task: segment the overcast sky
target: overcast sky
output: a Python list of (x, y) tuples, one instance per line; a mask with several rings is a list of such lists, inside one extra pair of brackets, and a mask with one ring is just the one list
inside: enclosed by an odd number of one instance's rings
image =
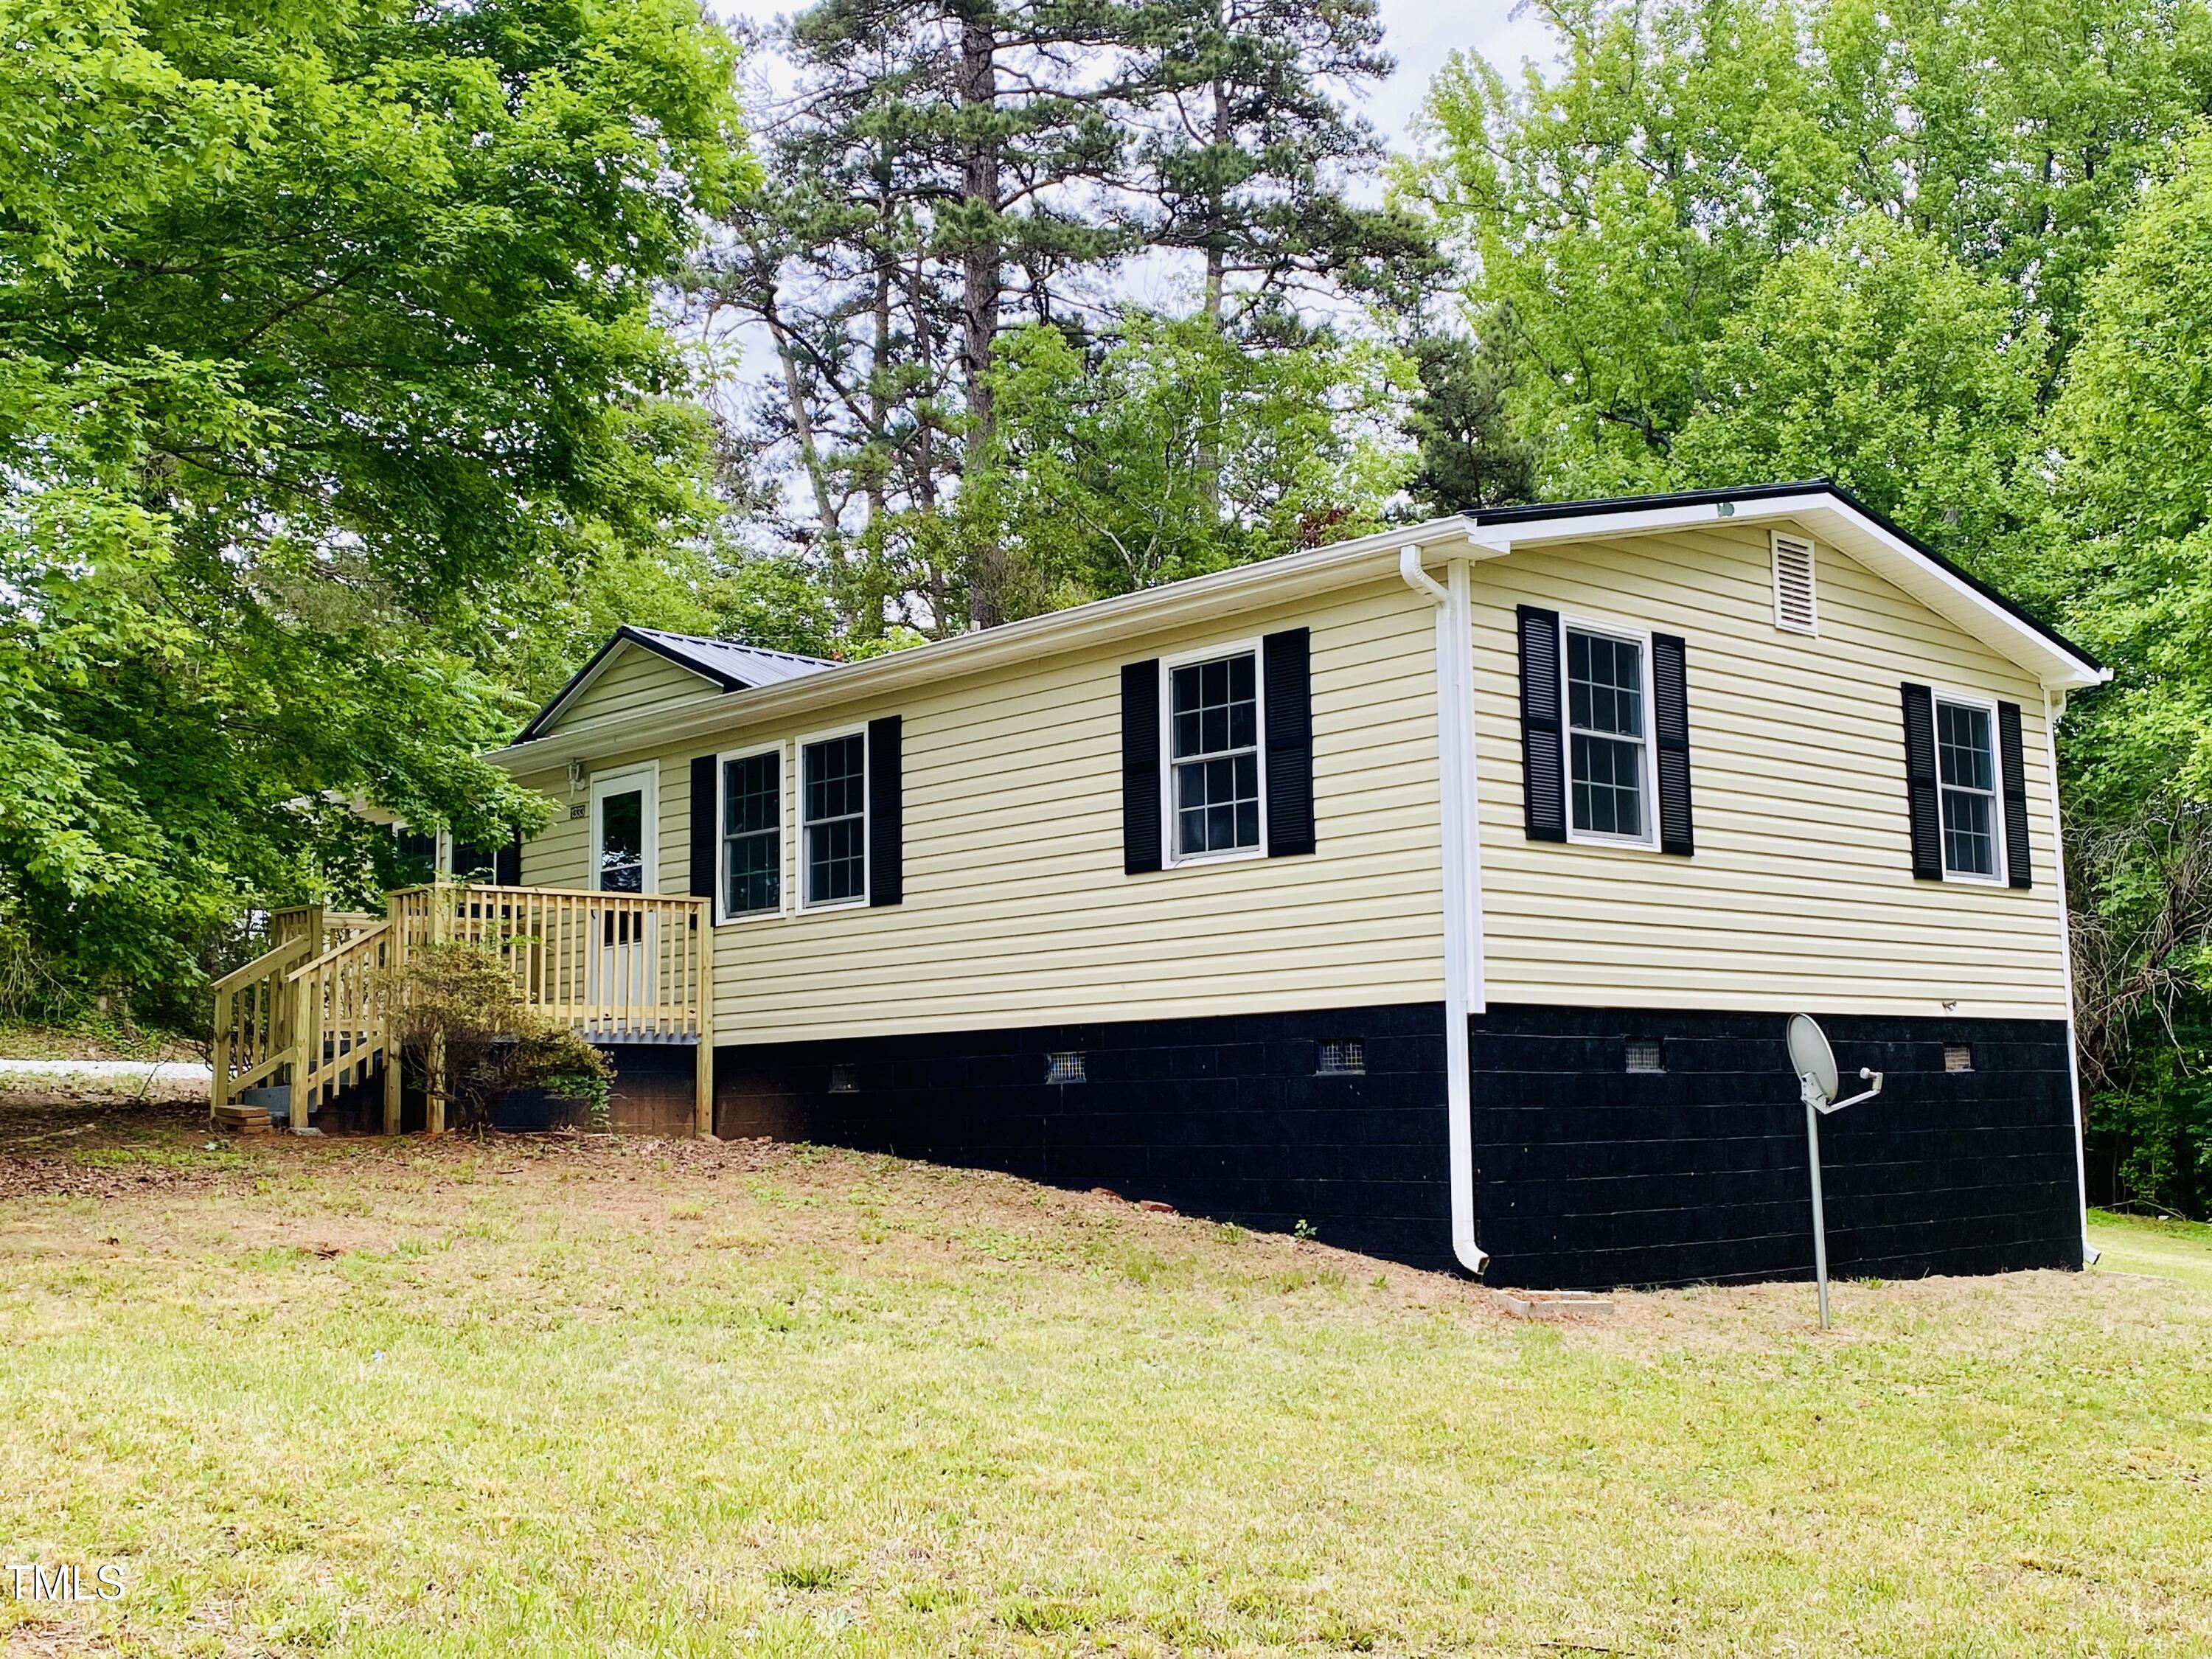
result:
[[(1435, 71), (1454, 48), (1476, 50), (1511, 73), (1525, 57), (1547, 55), (1542, 26), (1533, 17), (1514, 17), (1519, 0), (1380, 0), (1388, 46), (1400, 63), (1397, 73), (1367, 100), (1363, 110), (1395, 144), (1401, 142)], [(798, 9), (788, 0), (708, 0), (709, 8), (725, 18), (767, 20)]]
[[(1388, 48), (1399, 62), (1396, 74), (1358, 104), (1393, 149), (1407, 147), (1408, 130), (1435, 73), (1454, 49), (1477, 51), (1516, 79), (1519, 64), (1528, 57), (1548, 58), (1545, 30), (1534, 17), (1515, 15), (1520, 0), (1380, 0)], [(1150, 256), (1124, 264), (1113, 278), (1112, 293), (1139, 303), (1170, 307), (1188, 303), (1194, 275), (1173, 260)], [(763, 361), (765, 345), (749, 325), (715, 333), (726, 387), (749, 382)], [(709, 10), (726, 20), (750, 19), (764, 21), (803, 8), (790, 0), (705, 0)], [(763, 78), (779, 92), (788, 83), (771, 70)], [(1355, 193), (1379, 192), (1372, 183)]]

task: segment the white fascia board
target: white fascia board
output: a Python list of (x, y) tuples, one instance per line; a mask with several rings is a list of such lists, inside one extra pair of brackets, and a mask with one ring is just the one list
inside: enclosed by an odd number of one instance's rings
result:
[[(592, 727), (582, 746), (595, 755), (686, 739), (749, 722), (808, 714), (866, 699), (891, 696), (1007, 664), (1108, 643), (1142, 630), (1205, 621), (1394, 574), (1401, 547), (1446, 547), (1467, 557), (1489, 556), (1491, 550), (1474, 545), (1472, 528), (1465, 519), (1451, 516), (1035, 617), (762, 687), (737, 690), (676, 714), (649, 709)], [(574, 757), (556, 726), (540, 738), (489, 751), (483, 758), (517, 774), (556, 769)]]
[(2029, 625), (1875, 521), (1832, 494), (1809, 491), (1801, 495), (1620, 510), (1477, 527), (1472, 535), (1485, 544), (1514, 548), (1559, 542), (1623, 538), (1713, 525), (1752, 525), (1788, 520), (1800, 524), (2033, 675), (2048, 690), (2082, 689), (2110, 680), (2110, 670), (2092, 670)]

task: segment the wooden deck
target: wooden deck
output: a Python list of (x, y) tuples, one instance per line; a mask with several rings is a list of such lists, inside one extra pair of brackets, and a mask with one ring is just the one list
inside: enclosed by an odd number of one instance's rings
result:
[[(341, 1091), (382, 1077), (386, 1132), (400, 1128), (400, 1067), (392, 1060), (386, 974), (430, 943), (460, 939), (486, 947), (507, 964), (528, 1005), (599, 1043), (689, 1043), (697, 1049), (695, 1120), (698, 1133), (711, 1133), (711, 935), (703, 898), (440, 882), (389, 893), (383, 917), (301, 906), (270, 916), (268, 951), (215, 984), (212, 1109), (232, 1107), (250, 1087), (288, 1087), (292, 1126), (301, 1127)], [(429, 1133), (443, 1132), (441, 1104), (434, 1094)]]

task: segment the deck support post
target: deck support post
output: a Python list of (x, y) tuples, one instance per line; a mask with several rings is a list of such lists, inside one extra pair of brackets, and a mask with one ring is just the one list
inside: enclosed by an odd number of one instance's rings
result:
[(311, 1058), (311, 1038), (319, 1036), (310, 1006), (315, 976), (309, 973), (294, 981), (290, 1090), (288, 1128), (295, 1131), (307, 1127), (308, 1079), (310, 1070), (319, 1058), (319, 1051)]
[(387, 1012), (384, 1042), (385, 1060), (383, 1097), (383, 1133), (395, 1135), (400, 1133), (402, 1120), (402, 1057), (398, 1046), (391, 1040), (389, 1016)]
[(426, 1133), (432, 1137), (441, 1135), (446, 1130), (446, 1047), (443, 1036), (440, 1035), (429, 1039), (426, 1064)]
[(229, 1103), (228, 1089), (231, 1060), (231, 1039), (229, 1034), (229, 1010), (226, 1006), (227, 994), (219, 993), (217, 996), (217, 1027), (211, 1049), (210, 1124), (214, 1121), (216, 1112)]
[(695, 1100), (695, 1133), (701, 1138), (712, 1138), (714, 1133), (714, 1054), (712, 1024), (711, 990), (702, 986), (698, 1042), (696, 1053)]

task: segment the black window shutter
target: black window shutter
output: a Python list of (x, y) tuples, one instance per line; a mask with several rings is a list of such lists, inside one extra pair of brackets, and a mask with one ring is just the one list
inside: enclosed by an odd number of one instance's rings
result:
[(1657, 804), (1661, 851), (1667, 854), (1692, 855), (1694, 851), (1690, 774), (1690, 746), (1686, 702), (1686, 642), (1680, 636), (1654, 633), (1651, 642), (1655, 712)]
[(1162, 828), (1159, 665), (1158, 659), (1123, 665), (1121, 672), (1122, 781), (1125, 872), (1134, 873), (1158, 871), (1162, 864)]
[(495, 849), (494, 858), (494, 884), (504, 887), (516, 887), (521, 885), (521, 838), (519, 831), (510, 836), (508, 840)]
[(717, 860), (718, 796), (715, 756), (695, 757), (690, 764), (690, 893), (711, 899), (714, 896)]
[(2008, 885), (2017, 889), (2029, 889), (2033, 884), (2020, 705), (2010, 702), (1999, 702), (1997, 729)]
[(1943, 875), (1931, 689), (1906, 682), (1901, 688), (1907, 770), (1909, 818), (1911, 841), (1912, 873), (1916, 879), (1941, 880)]
[(1560, 685), (1559, 617), (1557, 612), (1525, 606), (1518, 607), (1525, 830), (1528, 839), (1562, 842), (1566, 839), (1565, 778)]
[(866, 731), (866, 786), (868, 796), (868, 902), (872, 906), (895, 905), (902, 902), (902, 717), (892, 714), (869, 721)]
[(1267, 845), (1269, 856), (1313, 854), (1316, 846), (1314, 812), (1310, 684), (1310, 630), (1302, 628), (1266, 635), (1262, 642), (1267, 798)]

